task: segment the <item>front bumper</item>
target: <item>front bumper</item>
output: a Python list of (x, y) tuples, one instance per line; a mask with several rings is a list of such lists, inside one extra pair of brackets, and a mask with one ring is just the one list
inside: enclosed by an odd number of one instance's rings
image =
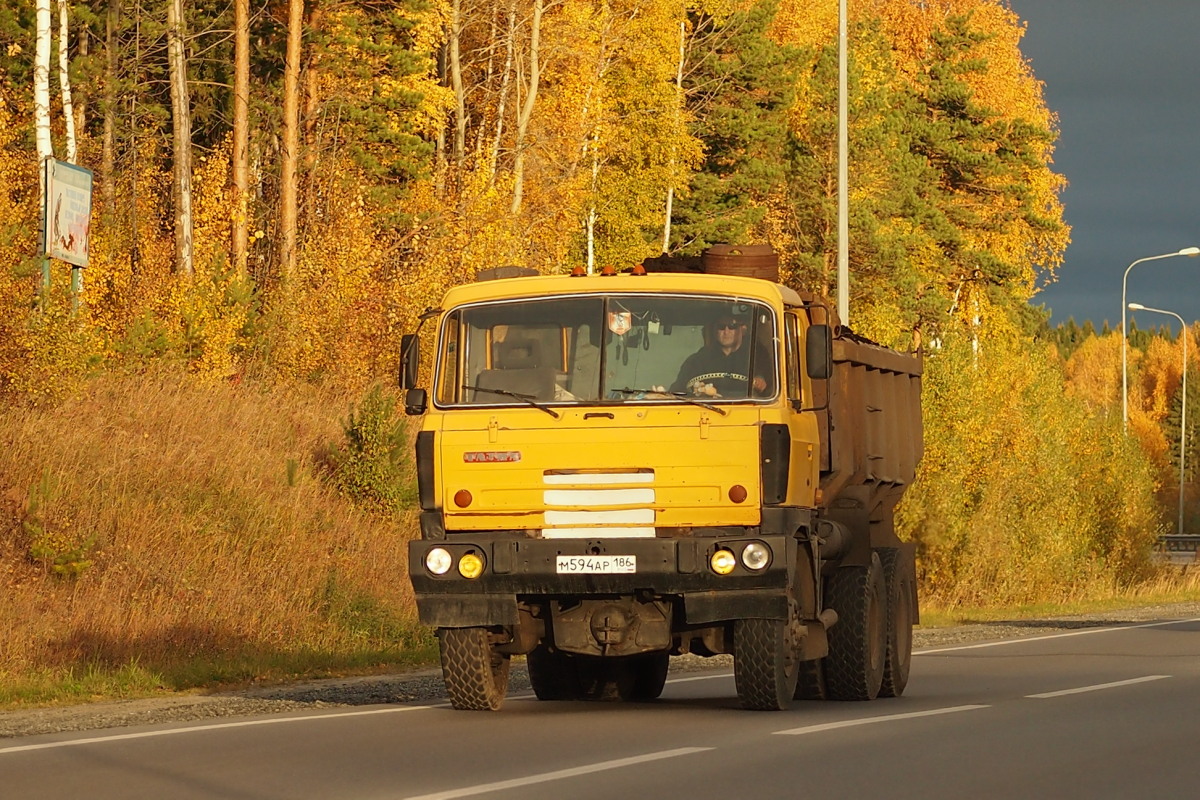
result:
[[(437, 627), (462, 627), (518, 624), (518, 599), (648, 595), (680, 599), (684, 624), (695, 625), (745, 618), (788, 619), (787, 589), (796, 560), (796, 539), (784, 535), (687, 538), (534, 539), (488, 534), (476, 535), (452, 534), (441, 540), (409, 541), (409, 569), (421, 623)], [(558, 574), (556, 568), (558, 555), (636, 556), (638, 569), (632, 574)], [(768, 567), (753, 572), (740, 563), (730, 575), (718, 575), (708, 565), (715, 549), (730, 549), (736, 556), (752, 540), (767, 544), (773, 555)], [(435, 576), (425, 568), (425, 556), (434, 546), (450, 550), (455, 562), (469, 551), (484, 559), (484, 573), (474, 580), (465, 579), (453, 567), (446, 575)]]

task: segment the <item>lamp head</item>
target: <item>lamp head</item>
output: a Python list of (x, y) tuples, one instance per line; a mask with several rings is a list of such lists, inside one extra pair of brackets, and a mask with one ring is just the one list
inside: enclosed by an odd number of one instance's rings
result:
[(1192, 246), (1180, 250), (1177, 255), (1183, 255), (1193, 257), (1200, 255), (1200, 247)]
[(1137, 303), (1129, 303), (1127, 307), (1129, 310), (1133, 310), (1135, 311), (1140, 310), (1144, 310), (1147, 308), (1143, 304)]

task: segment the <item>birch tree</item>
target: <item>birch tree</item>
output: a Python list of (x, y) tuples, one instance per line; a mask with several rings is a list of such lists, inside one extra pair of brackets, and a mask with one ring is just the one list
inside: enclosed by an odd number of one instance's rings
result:
[(168, 29), (167, 33), (170, 93), (172, 113), (173, 153), (174, 180), (173, 193), (175, 204), (175, 268), (177, 272), (191, 275), (193, 271), (192, 163), (191, 115), (187, 81), (187, 58), (185, 48), (186, 39), (183, 0), (170, 0), (168, 7)]
[(465, 152), (466, 131), (467, 127), (465, 92), (462, 73), (461, 42), (463, 23), (462, 0), (452, 0), (448, 36), (448, 62), (449, 76), (455, 99), (455, 125), (452, 146), (452, 161), (456, 168), (461, 168)]
[(235, 0), (234, 6), (235, 74), (234, 79), (232, 176), (234, 192), (234, 210), (231, 228), (232, 252), (235, 269), (240, 276), (246, 274), (248, 247), (248, 204), (249, 182), (248, 155), (249, 127), (249, 0)]
[(44, 170), (46, 161), (53, 156), (50, 121), (50, 102), (49, 77), (51, 54), (52, 19), (50, 0), (37, 0), (36, 13), (36, 44), (34, 78), (34, 103), (36, 138), (36, 147), (42, 191), (44, 196)]
[(299, 80), (304, 9), (304, 0), (289, 0), (286, 56), (284, 78), (281, 168), (279, 242), (280, 277), (286, 284), (295, 272), (298, 219), (297, 172), (299, 141)]
[(105, 213), (112, 215), (115, 211), (116, 194), (115, 181), (115, 147), (116, 129), (118, 62), (117, 57), (117, 30), (120, 14), (120, 0), (108, 0), (105, 18), (105, 61), (103, 99), (103, 117), (101, 171), (101, 182)]
[(57, 0), (59, 19), (58, 42), (59, 81), (66, 132), (66, 160), (71, 163), (76, 163), (77, 140), (76, 135), (75, 118), (69, 74), (69, 37), (68, 14), (66, 0)]
[(515, 134), (515, 151), (513, 169), (513, 194), (510, 212), (514, 215), (520, 213), (523, 197), (526, 150), (528, 146), (528, 132), (538, 94), (541, 70), (540, 36), (544, 6), (544, 0), (534, 0), (529, 43), (528, 81), (524, 88), (524, 97), (517, 114)]

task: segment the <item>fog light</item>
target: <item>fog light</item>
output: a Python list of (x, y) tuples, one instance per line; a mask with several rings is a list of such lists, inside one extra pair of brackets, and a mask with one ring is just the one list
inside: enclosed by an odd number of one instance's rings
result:
[(435, 575), (442, 575), (449, 571), (453, 563), (453, 558), (447, 550), (439, 547), (435, 547), (428, 551), (425, 557), (425, 565), (428, 571)]
[(718, 549), (713, 554), (710, 559), (710, 565), (713, 571), (720, 575), (728, 575), (735, 569), (737, 561), (735, 556), (730, 550)]
[(742, 552), (741, 559), (743, 564), (750, 570), (757, 571), (764, 569), (770, 563), (771, 557), (771, 551), (766, 545), (760, 542), (751, 542), (745, 546)]
[(458, 569), (459, 573), (464, 577), (470, 579), (478, 578), (482, 573), (484, 568), (484, 564), (482, 558), (473, 552), (469, 552), (462, 557), (459, 562)]

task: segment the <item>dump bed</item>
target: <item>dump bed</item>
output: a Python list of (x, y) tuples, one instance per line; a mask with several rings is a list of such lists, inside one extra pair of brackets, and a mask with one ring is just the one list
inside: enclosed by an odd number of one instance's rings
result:
[(920, 354), (899, 353), (845, 331), (833, 341), (833, 376), (825, 386), (827, 407), (819, 413), (821, 428), (821, 478), (818, 505), (824, 508), (863, 504), (873, 519), (887, 518), (914, 477), (923, 452), (923, 438), (920, 395), (923, 360)]

